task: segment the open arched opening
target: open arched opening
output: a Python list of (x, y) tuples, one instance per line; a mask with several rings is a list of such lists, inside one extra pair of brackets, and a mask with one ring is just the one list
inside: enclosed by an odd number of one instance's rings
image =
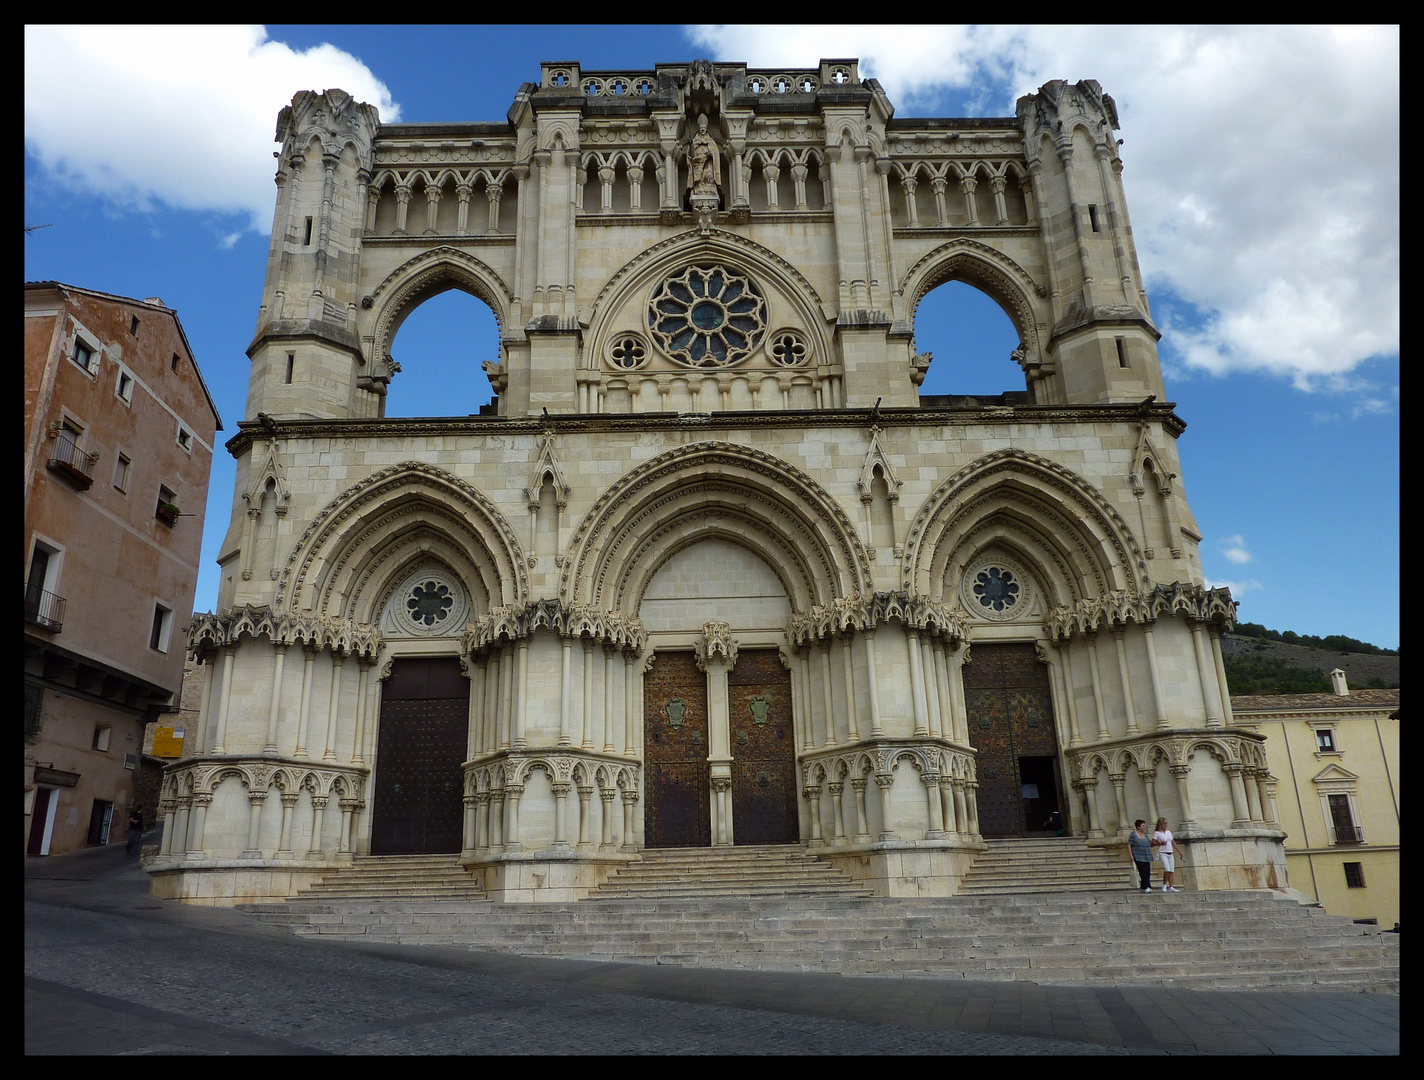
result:
[(400, 369), (391, 378), (385, 401), (385, 417), (427, 417), (477, 414), (487, 406), (493, 411), (494, 394), (482, 363), (500, 360), (499, 330), (493, 310), (483, 301), (452, 283), (443, 290), (428, 296), (401, 320), (389, 353)]
[[(932, 289), (919, 303), (914, 318), (915, 352), (934, 356), (920, 389), (922, 404), (927, 397), (968, 396), (983, 402), (1013, 404), (1021, 394), (1023, 403), (1028, 401), (1025, 375), (1011, 354), (1020, 347), (1020, 334), (998, 301), (964, 281), (952, 280)], [(1016, 396), (1003, 401), (1006, 392)]]

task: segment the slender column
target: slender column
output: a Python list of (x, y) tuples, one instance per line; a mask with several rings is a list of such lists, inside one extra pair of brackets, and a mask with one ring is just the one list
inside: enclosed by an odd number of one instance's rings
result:
[(513, 748), (524, 749), (527, 745), (525, 734), (526, 730), (526, 705), (528, 697), (528, 639), (521, 639), (518, 644), (517, 651), (518, 682), (517, 699), (514, 704), (514, 733)]
[(1275, 791), (1275, 784), (1270, 780), (1268, 771), (1262, 770), (1258, 776), (1258, 781), (1264, 819), (1267, 824), (1279, 827), (1279, 821)]
[[(625, 710), (623, 719), (625, 756), (634, 757), (636, 752), (634, 741), (636, 722), (640, 715), (640, 704), (642, 693), (642, 669), (637, 654), (630, 651), (625, 654)], [(613, 752), (613, 747), (606, 742), (605, 747), (606, 752)], [(611, 741), (612, 735), (611, 728), (608, 736)]]
[(285, 656), (288, 646), (284, 644), (274, 644), (275, 666), (271, 693), (269, 701), (269, 712), (266, 741), (262, 751), (264, 755), (275, 755), (279, 752), (276, 743), (277, 733), (280, 716), (280, 706), (282, 675)]
[(840, 782), (831, 782), (827, 785), (832, 801), (833, 833), (833, 843), (837, 846), (844, 846), (846, 842), (843, 817), (842, 798), (844, 784)]
[(977, 216), (977, 208), (974, 193), (977, 183), (976, 179), (971, 176), (960, 179), (960, 187), (964, 197), (969, 226), (978, 226), (980, 223)]
[(1231, 797), (1233, 812), (1232, 827), (1244, 827), (1250, 825), (1251, 817), (1248, 806), (1242, 774), (1243, 767), (1237, 763), (1229, 763), (1222, 766), (1227, 775)]
[(925, 679), (929, 732), (930, 737), (939, 738), (943, 730), (943, 724), (941, 708), (941, 692), (938, 666), (936, 662), (937, 644), (932, 638), (926, 637), (921, 640), (922, 666)]
[(731, 784), (730, 776), (711, 777), (712, 799), (712, 834), (714, 846), (730, 846), (733, 842), (733, 825), (728, 800)]
[(486, 194), (489, 205), (488, 223), (486, 231), (488, 235), (495, 235), (499, 233), (499, 224), (500, 206), (503, 190), (501, 186), (491, 183), (487, 183)]
[(352, 799), (338, 799), (341, 815), (341, 823), (338, 854), (351, 854), (351, 843), (352, 824), (354, 813), (358, 806), (357, 800)]
[(313, 812), (313, 823), (307, 851), (305, 857), (309, 860), (319, 860), (325, 857), (322, 847), (323, 820), (325, 808), (327, 804), (327, 797), (321, 796), (313, 796), (312, 800)]
[(1123, 691), (1127, 720), (1127, 735), (1140, 735), (1131, 689), (1131, 684), (1124, 640), (1124, 628), (1115, 626), (1112, 632), (1115, 643), (1121, 683)]
[(893, 774), (875, 773), (874, 779), (878, 789), (882, 830), (879, 835), (879, 840), (883, 842), (899, 840), (899, 835), (889, 828), (889, 793), (893, 785), (894, 779)]
[(203, 675), (201, 703), (195, 731), (191, 742), (185, 742), (185, 751), (190, 745), (194, 752), (185, 756), (203, 755), (207, 744), (206, 740), (214, 719), (212, 698), (214, 685), (217, 681), (216, 666), (211, 659), (211, 653), (202, 661)]
[(964, 781), (960, 780), (954, 780), (952, 786), (954, 803), (959, 835), (972, 835), (972, 830), (969, 825), (967, 806), (967, 798)]
[(395, 192), (397, 203), (397, 216), (396, 225), (392, 235), (406, 235), (406, 228), (409, 204), (412, 192), (408, 185), (397, 185)]
[(279, 848), (275, 854), (277, 858), (290, 858), (294, 855), (291, 849), (291, 833), (293, 812), (299, 797), (299, 793), (295, 792), (290, 793), (284, 792), (279, 795), (282, 807), (282, 816)]
[(484, 664), (485, 669), (484, 692), (485, 696), (484, 721), (484, 753), (493, 753), (500, 744), (499, 717), (500, 664), (498, 651), (491, 650), (485, 657)]
[(1100, 822), (1095, 791), (1097, 784), (1096, 777), (1082, 780), (1089, 818), (1090, 836), (1102, 836), (1103, 832)]
[(1060, 661), (1055, 667), (1056, 673), (1060, 683), (1060, 696), (1065, 704), (1070, 730), (1070, 746), (1077, 746), (1083, 744), (1077, 716), (1072, 682), (1070, 678), (1069, 655), (1069, 643), (1065, 640), (1058, 650)]
[(802, 689), (801, 697), (805, 708), (804, 749), (808, 751), (819, 749), (815, 736), (815, 710), (813, 706), (810, 660), (810, 646), (798, 650), (798, 655)]
[(1219, 699), (1215, 682), (1215, 672), (1208, 657), (1200, 623), (1192, 623), (1191, 629), (1206, 717), (1206, 726), (1210, 728), (1218, 728), (1223, 725), (1219, 711)]
[(917, 209), (915, 195), (918, 180), (913, 176), (904, 176), (901, 181), (908, 218), (908, 225), (912, 227), (918, 226)]
[(994, 197), (997, 219), (996, 224), (1002, 225), (1006, 224), (1008, 219), (1005, 195), (1006, 179), (1002, 176), (996, 176), (991, 179), (991, 185)]
[(590, 785), (579, 785), (576, 790), (579, 801), (579, 826), (577, 847), (581, 850), (587, 850), (592, 846), (589, 840), (590, 816), (590, 802), (593, 789)]
[(822, 844), (821, 814), (820, 795), (822, 790), (821, 785), (808, 785), (803, 788), (803, 794), (807, 800), (811, 830), (810, 843), (814, 845)]
[(177, 801), (177, 810), (175, 820), (174, 838), (172, 842), (170, 854), (181, 858), (185, 856), (187, 851), (187, 839), (190, 829), (192, 814), (193, 796), (180, 796)]
[(557, 782), (552, 785), (555, 802), (554, 829), (554, 838), (550, 848), (555, 851), (567, 851), (569, 847), (566, 835), (566, 805), (571, 786), (568, 782)]
[(471, 853), (477, 850), (478, 838), (478, 796), (466, 794), (463, 799), (462, 854)]
[(853, 841), (858, 844), (871, 842), (866, 804), (866, 791), (868, 783), (866, 777), (856, 777), (851, 780), (856, 812), (856, 833)]
[(1144, 636), (1148, 657), (1154, 711), (1156, 715), (1156, 730), (1169, 730), (1170, 724), (1165, 705), (1165, 699), (1162, 691), (1152, 626), (1150, 623), (1144, 626)]
[(332, 651), (332, 674), (328, 713), (324, 742), (323, 760), (334, 761), (336, 757), (333, 746), (335, 737), (340, 691), (340, 673), (344, 658), (340, 652)]
[(493, 853), (501, 853), (504, 849), (504, 798), (503, 787), (491, 789), (489, 808), (489, 850)]
[(941, 804), (941, 811), (944, 831), (947, 837), (951, 835), (956, 835), (959, 831), (955, 815), (954, 787), (952, 777), (941, 773), (939, 777), (938, 793)]
[(232, 676), (235, 648), (230, 648), (224, 651), (222, 670), (222, 686), (219, 709), (215, 727), (213, 754), (225, 754), (225, 735), (233, 681)]
[(911, 685), (914, 714), (914, 737), (928, 737), (929, 733), (928, 724), (925, 687), (918, 634), (913, 630), (906, 630), (906, 640), (911, 678)]
[(841, 636), (842, 656), (844, 674), (848, 724), (848, 741), (853, 743), (858, 741), (860, 737), (858, 730), (856, 697), (855, 693), (853, 667), (853, 653), (851, 636), (847, 633)]
[(602, 805), (601, 837), (599, 845), (600, 849), (609, 849), (612, 845), (612, 807), (618, 789), (599, 787), (599, 795)]
[(1117, 828), (1125, 831), (1129, 826), (1124, 792), (1125, 778), (1125, 773), (1109, 773), (1109, 778), (1113, 788), (1117, 814)]
[(965, 707), (965, 697), (963, 689), (963, 663), (967, 648), (961, 644), (946, 660), (951, 730), (950, 738), (961, 745), (968, 745), (968, 723)]
[(484, 678), (485, 674), (484, 665), (471, 656), (466, 656), (465, 661), (469, 684), (469, 698), (467, 716), (467, 748), (465, 757), (468, 762), (478, 756), (484, 744), (483, 733)]
[(927, 839), (934, 840), (943, 839), (945, 835), (940, 795), (939, 774), (926, 772), (920, 776), (925, 788), (927, 803), (928, 824)]
[(827, 638), (822, 643), (821, 653), (823, 662), (824, 674), (821, 681), (822, 685), (825, 716), (825, 747), (834, 747), (838, 745), (836, 735), (835, 715), (832, 688), (831, 640)]
[(571, 691), (571, 670), (572, 640), (564, 636), (562, 644), (561, 693), (560, 726), (558, 740), (558, 745), (564, 747), (572, 746), (570, 731)]
[(193, 809), (188, 823), (187, 855), (196, 858), (205, 858), (207, 853), (203, 850), (206, 811), (213, 798), (210, 793), (199, 793), (192, 796)]
[(1243, 773), (1245, 792), (1249, 808), (1250, 817), (1253, 823), (1260, 824), (1264, 822), (1263, 809), (1260, 797), (1259, 786), (1254, 775), (1254, 770), (1245, 769)]
[[(593, 704), (593, 656), (594, 644), (591, 638), (585, 636), (582, 640), (583, 656), (583, 694), (582, 707), (583, 723), (581, 748), (587, 750), (593, 749), (593, 718), (592, 714)], [(606, 747), (608, 731), (609, 714), (606, 708), (602, 718), (603, 738), (598, 741)]]
[(248, 791), (248, 845), (242, 855), (243, 859), (262, 859), (262, 851), (258, 847), (258, 833), (262, 826), (262, 805), (266, 800), (266, 791)]
[[(603, 646), (603, 669), (604, 689), (602, 715), (602, 724), (603, 730), (601, 743), (604, 752), (614, 753), (611, 728), (615, 697), (615, 685), (614, 674), (616, 650), (611, 646)], [(592, 748), (586, 737), (585, 746)]]
[(173, 841), (176, 828), (178, 803), (176, 799), (168, 808), (164, 816), (164, 826), (160, 845), (159, 858), (166, 858), (170, 856), (173, 850)]
[(425, 235), (436, 235), (437, 229), (438, 207), (443, 193), (439, 188), (428, 184), (425, 189), (425, 194), (427, 198), (427, 226), (424, 231)]
[(362, 750), (367, 708), (369, 674), (371, 663), (369, 659), (358, 656), (358, 689), (355, 725), (350, 762), (354, 765), (364, 765)]
[(882, 726), (878, 700), (876, 663), (874, 643), (876, 631), (872, 630), (864, 636), (868, 661), (868, 689), (869, 693), (872, 729), (871, 734), (872, 738), (884, 737), (885, 733)]
[(968, 815), (970, 835), (977, 837), (981, 836), (977, 806), (977, 791), (978, 785), (977, 781), (970, 780), (965, 782), (965, 795), (966, 811)]
[(1190, 771), (1190, 765), (1185, 764), (1169, 766), (1176, 779), (1182, 819), (1179, 823), (1184, 829), (1196, 826), (1189, 800), (1188, 783), (1188, 778)]
[(523, 790), (523, 784), (507, 784), (504, 789), (505, 806), (504, 815), (504, 824), (505, 828), (504, 847), (505, 851), (518, 851), (522, 849), (518, 812), (520, 796)]
[(1160, 815), (1159, 809), (1155, 794), (1156, 771), (1155, 767), (1150, 771), (1141, 773), (1141, 777), (1144, 783), (1146, 790), (1149, 814), (1148, 815), (1154, 824)]
[(1210, 649), (1218, 687), (1221, 691), (1221, 700), (1224, 724), (1228, 727), (1234, 725), (1234, 718), (1225, 670), (1220, 641), (1220, 633), (1216, 628), (1212, 628), (1209, 634)]
[(622, 848), (626, 851), (635, 851), (637, 846), (633, 834), (634, 813), (633, 809), (637, 796), (637, 792), (631, 789), (620, 791), (623, 810), (622, 819)]
[(299, 711), (297, 738), (293, 754), (299, 758), (307, 757), (306, 739), (308, 728), (314, 660), (316, 649), (309, 645), (303, 645), (304, 661), (302, 687)]
[(1087, 640), (1090, 664), (1090, 674), (1097, 718), (1098, 736), (1099, 740), (1107, 740), (1110, 736), (1108, 722), (1101, 687), (1101, 680), (1096, 647), (1096, 632), (1088, 635)]
[(490, 843), (490, 806), (491, 800), (489, 791), (480, 791), (475, 796), (477, 808), (476, 841), (476, 849), (480, 851), (487, 851)]

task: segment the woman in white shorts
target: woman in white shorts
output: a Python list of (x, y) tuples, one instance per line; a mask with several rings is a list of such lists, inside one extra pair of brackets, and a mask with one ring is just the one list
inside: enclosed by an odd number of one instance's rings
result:
[(1158, 817), (1151, 839), (1151, 843), (1163, 868), (1164, 891), (1181, 891), (1174, 886), (1175, 852), (1172, 833), (1167, 829), (1168, 822), (1164, 817)]

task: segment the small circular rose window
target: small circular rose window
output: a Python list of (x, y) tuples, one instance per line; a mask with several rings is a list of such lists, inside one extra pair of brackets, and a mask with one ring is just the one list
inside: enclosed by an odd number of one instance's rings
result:
[(428, 580), (414, 586), (407, 597), (405, 604), (409, 617), (417, 624), (430, 628), (448, 616), (454, 603), (454, 598), (448, 586), (433, 580)]
[(1032, 577), (1021, 564), (997, 551), (990, 551), (982, 554), (967, 566), (959, 583), (959, 595), (966, 612), (973, 617), (1002, 622), (1023, 620), (1039, 609)]
[(976, 573), (972, 591), (981, 607), (997, 612), (1002, 612), (1011, 607), (1018, 601), (1021, 591), (1020, 586), (1012, 571), (998, 567), (989, 567)]

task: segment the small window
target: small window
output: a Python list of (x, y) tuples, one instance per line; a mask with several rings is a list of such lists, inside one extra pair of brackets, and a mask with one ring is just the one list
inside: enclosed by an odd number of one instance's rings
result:
[(98, 351), (89, 343), (82, 340), (76, 335), (72, 357), (73, 362), (87, 373), (92, 375), (98, 370)]
[(305, 219), (305, 236), (303, 242), (304, 246), (312, 244), (313, 222), (312, 216)]
[(117, 490), (127, 493), (132, 459), (121, 453), (117, 455), (113, 481), (113, 485)]
[(290, 352), (286, 354), (286, 364), (285, 383), (290, 385), (293, 381), (295, 354)]
[(1347, 887), (1354, 888), (1365, 888), (1365, 882), (1362, 863), (1354, 862), (1343, 863)]
[(193, 441), (192, 433), (179, 426), (177, 437), (178, 445), (186, 451), (191, 453)]
[(1332, 753), (1336, 752), (1332, 729), (1316, 729), (1317, 747), (1318, 751), (1324, 753)]
[(178, 371), (180, 363), (180, 354), (174, 353), (171, 359), (171, 370), (175, 373)]
[(112, 801), (94, 800), (91, 815), (91, 820), (87, 840), (89, 844), (103, 845), (108, 843), (113, 809)]
[(91, 748), (105, 753), (109, 748), (112, 728), (105, 726), (95, 726)]
[(172, 618), (172, 610), (161, 604), (155, 604), (149, 647), (158, 651), (166, 653), (168, 649)]
[(133, 395), (134, 379), (132, 375), (121, 369), (119, 373), (116, 388), (116, 396), (127, 405), (131, 404)]
[(1120, 367), (1125, 369), (1129, 367), (1126, 349), (1124, 339), (1119, 337), (1115, 339), (1117, 353)]
[(130, 333), (136, 336), (139, 329), (139, 320), (136, 315), (131, 318)]
[(1093, 232), (1100, 232), (1097, 208), (1095, 204), (1089, 204), (1088, 208), (1090, 220), (1091, 228)]

